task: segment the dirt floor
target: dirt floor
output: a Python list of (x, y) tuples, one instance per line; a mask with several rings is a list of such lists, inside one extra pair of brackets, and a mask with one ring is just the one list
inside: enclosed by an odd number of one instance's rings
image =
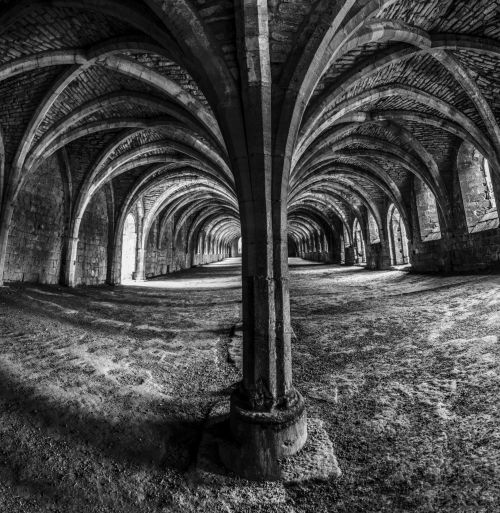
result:
[(195, 464), (203, 424), (220, 401), (229, 395), (239, 371), (228, 353), (229, 331), (239, 319), (241, 294), (238, 263), (231, 260), (136, 286), (67, 289), (32, 285), (0, 287), (0, 513), (178, 512), (500, 512), (500, 277), (496, 274), (437, 278), (398, 271), (370, 272), (358, 267), (309, 265), (294, 259), (291, 280), (294, 332), (294, 381), (307, 399), (309, 417), (323, 420), (336, 452), (342, 474), (341, 478), (297, 484), (200, 481)]

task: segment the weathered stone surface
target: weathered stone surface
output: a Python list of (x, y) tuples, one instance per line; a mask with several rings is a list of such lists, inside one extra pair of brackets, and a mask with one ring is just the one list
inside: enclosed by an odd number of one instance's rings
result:
[[(145, 287), (147, 280), (242, 254), (242, 355), (228, 349), (233, 363), (241, 363), (240, 399), (233, 395), (232, 434), (244, 448), (234, 466), (245, 474), (244, 458), (265, 468), (259, 445), (275, 464), (284, 440), (296, 451), (305, 441), (305, 415), (297, 411), (289, 426), (274, 430), (284, 437), (251, 427), (247, 420), (263, 413), (289, 412), (297, 398), (292, 377), (288, 257), (326, 263), (355, 264), (377, 272), (405, 264), (420, 272), (454, 272), (494, 268), (500, 265), (500, 232), (497, 207), (500, 193), (500, 77), (498, 70), (500, 27), (494, 2), (400, 0), (394, 1), (230, 0), (140, 0), (133, 2), (20, 2), (1, 0), (0, 19), (0, 282), (27, 281), (69, 285), (114, 285), (131, 276)], [(135, 224), (135, 245), (128, 235), (131, 214)], [(130, 325), (111, 324), (116, 329), (130, 329)]]
[(65, 197), (57, 159), (51, 158), (44, 163), (29, 179), (22, 191), (18, 197), (9, 234), (9, 242), (3, 279), (7, 282), (19, 281), (54, 284), (58, 283), (60, 278), (61, 258), (65, 219)]
[(259, 479), (254, 476), (248, 476), (250, 481), (242, 479), (233, 473), (224, 465), (224, 457), (220, 460), (220, 451), (226, 450), (227, 441), (223, 438), (230, 435), (228, 426), (224, 424), (223, 406), (219, 405), (213, 411), (217, 416), (210, 419), (204, 432), (199, 447), (196, 464), (196, 479), (203, 485), (229, 486), (241, 493), (240, 488), (247, 487), (255, 492), (266, 493), (259, 489), (259, 484), (251, 484), (256, 481), (277, 481), (284, 484), (306, 482), (310, 480), (330, 480), (340, 477), (341, 473), (330, 439), (323, 426), (323, 422), (318, 419), (308, 419), (308, 434), (307, 441), (301, 450), (293, 455), (279, 460), (273, 479)]
[(78, 247), (76, 267), (76, 284), (95, 285), (103, 284), (106, 280), (107, 264), (107, 255), (109, 219), (108, 218), (106, 198), (105, 193), (100, 190), (92, 200), (84, 215), (81, 227), (81, 236), (78, 243)]

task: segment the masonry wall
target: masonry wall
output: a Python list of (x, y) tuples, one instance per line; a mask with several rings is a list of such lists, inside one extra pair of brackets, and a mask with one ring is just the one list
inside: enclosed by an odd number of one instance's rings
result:
[[(480, 222), (479, 217), (484, 217), (484, 210), (491, 209), (491, 202), (485, 198), (484, 183), (479, 178), (481, 173), (477, 172), (469, 173), (467, 177), (462, 176), (462, 181), (457, 171), (453, 175), (452, 195), (453, 231), (448, 243), (452, 270), (457, 271), (479, 270), (500, 265), (500, 229), (496, 227), (488, 228), (488, 222)], [(478, 215), (477, 231), (469, 232), (470, 228), (467, 220), (474, 216)], [(483, 197), (484, 205), (478, 206), (479, 197)], [(460, 160), (457, 156), (457, 164), (460, 165)], [(491, 223), (492, 227), (499, 223)], [(478, 189), (483, 189), (479, 194)], [(468, 182), (463, 183), (467, 178)]]
[(54, 156), (44, 161), (37, 171), (30, 176), (18, 197), (9, 234), (6, 263), (4, 271), (4, 282), (29, 282), (51, 284), (58, 283), (61, 269), (61, 251), (64, 229), (64, 194), (58, 159)]
[(500, 268), (500, 229), (495, 229), (471, 234), (455, 232), (441, 240), (428, 242), (414, 241), (410, 246), (411, 263), (414, 270), (420, 272), (465, 272), (493, 268)]
[(455, 159), (449, 169), (443, 173), (450, 192), (451, 222), (448, 234), (442, 230), (442, 239), (423, 241), (420, 235), (415, 201), (412, 202), (412, 222), (414, 227), (414, 235), (410, 245), (410, 257), (413, 269), (419, 272), (471, 272), (484, 269), (500, 267), (500, 228), (495, 228), (469, 233), (467, 219), (462, 190), (457, 170), (457, 162)]
[(469, 143), (464, 142), (461, 146), (457, 156), (457, 163), (458, 179), (463, 202), (468, 231), (473, 232), (483, 231), (496, 228), (498, 227), (498, 214), (492, 185), (488, 169), (489, 167), (486, 159)]
[[(419, 213), (420, 206), (417, 207), (418, 198), (416, 197), (415, 190), (412, 190), (411, 207), (411, 222), (413, 229), (412, 239), (409, 242), (409, 252), (410, 262), (414, 271), (419, 272), (451, 272), (452, 267), (451, 262), (451, 256), (448, 235), (442, 228), (442, 219), (440, 219), (441, 229), (435, 236), (429, 237), (430, 231), (424, 227), (422, 232)], [(417, 194), (421, 189), (417, 188)]]
[(76, 265), (76, 285), (99, 285), (105, 283), (106, 279), (107, 263), (108, 227), (108, 219), (106, 197), (103, 190), (99, 190), (94, 196), (88, 206), (81, 222)]

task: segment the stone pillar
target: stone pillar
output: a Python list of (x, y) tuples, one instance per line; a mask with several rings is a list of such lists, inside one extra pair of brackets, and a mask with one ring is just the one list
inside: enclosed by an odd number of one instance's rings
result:
[(145, 276), (145, 248), (137, 248), (136, 255), (136, 269), (134, 273), (134, 280), (139, 281), (145, 281), (146, 277)]
[[(388, 223), (382, 223), (378, 228), (378, 233), (377, 233), (373, 224), (376, 222), (374, 217), (370, 223), (370, 214), (364, 213), (361, 229), (365, 242), (366, 268), (368, 270), (384, 270), (390, 268), (390, 247), (388, 242), (389, 240), (386, 227)], [(372, 242), (375, 238), (378, 234), (378, 242)], [(382, 212), (385, 209), (381, 208)]]
[(345, 246), (345, 265), (347, 265), (351, 266), (355, 264), (355, 249), (353, 245), (349, 246)]
[(203, 254), (208, 256), (209, 252), (210, 238), (208, 234), (205, 234), (204, 241)]
[(392, 264), (391, 257), (390, 238), (392, 234), (388, 231), (392, 229), (388, 225), (388, 223), (382, 223), (382, 228), (379, 232), (380, 238), (380, 251), (378, 265), (378, 269), (383, 270), (390, 269)]
[(329, 249), (329, 244), (326, 236), (323, 232), (321, 240), (322, 242), (322, 252), (324, 253), (328, 253)]
[(325, 243), (327, 254), (326, 259), (326, 263), (332, 264), (337, 263), (341, 263), (338, 240), (336, 241), (331, 231), (326, 238)]
[[(243, 380), (231, 397), (230, 423), (232, 443), (220, 445), (220, 455), (224, 464), (242, 477), (252, 479), (279, 479), (281, 475), (280, 459), (293, 454), (302, 448), (307, 438), (307, 427), (304, 400), (292, 385), (290, 308), (289, 299), (287, 212), (288, 181), (291, 162), (291, 147), (287, 143), (287, 131), (278, 133), (281, 126), (290, 127), (288, 122), (280, 122), (284, 91), (277, 87), (273, 89), (269, 43), (268, 1), (263, 0), (235, 0), (235, 22), (240, 78), (236, 94), (226, 99), (225, 104), (232, 102), (231, 112), (227, 111), (221, 119), (224, 128), (238, 195), (242, 240)], [(293, 113), (291, 107), (286, 115)]]
[(63, 243), (65, 247), (62, 254), (66, 256), (63, 265), (64, 267), (63, 284), (69, 287), (76, 287), (76, 267), (78, 251), (78, 246), (79, 238), (70, 236), (64, 238)]
[(386, 270), (391, 268), (391, 260), (389, 240), (385, 237), (381, 239), (381, 247), (379, 267), (380, 270)]
[(323, 248), (322, 247), (322, 243), (320, 235), (316, 230), (314, 233), (315, 244), (316, 248), (316, 252), (317, 254), (315, 260), (320, 261), (321, 261), (322, 257)]
[(143, 240), (143, 217), (138, 215), (137, 222), (137, 234), (136, 255), (135, 270), (133, 274), (133, 279), (137, 281), (145, 281), (146, 277), (145, 272), (145, 248), (143, 247), (147, 242)]
[(8, 239), (10, 227), (11, 222), (14, 209), (14, 206), (12, 202), (5, 201), (2, 205), (0, 212), (0, 281), (0, 285), (3, 285), (3, 278), (4, 272), (7, 253)]
[(201, 231), (199, 235), (199, 260), (198, 265), (203, 265), (204, 261), (204, 251), (206, 235), (204, 231)]
[[(251, 479), (278, 479), (280, 475), (279, 459), (294, 454), (303, 447), (307, 437), (307, 430), (304, 400), (292, 385), (291, 354), (291, 333), (289, 299), (288, 255), (286, 222), (278, 234), (271, 233), (270, 224), (264, 219), (271, 214), (263, 208), (255, 207), (255, 216), (265, 218), (242, 224), (244, 238), (242, 258), (243, 264), (243, 380), (231, 398), (230, 427), (236, 444), (221, 452), (222, 461), (241, 476)], [(273, 213), (282, 216), (283, 212)]]
[(114, 274), (115, 266), (115, 253), (116, 249), (115, 244), (115, 229), (114, 225), (112, 226), (110, 221), (109, 226), (108, 234), (107, 255), (106, 280), (106, 284), (111, 285), (115, 285), (115, 278)]
[(203, 259), (202, 256), (204, 252), (205, 236), (205, 232), (203, 231), (201, 231), (199, 237), (199, 246), (200, 262), (201, 264)]

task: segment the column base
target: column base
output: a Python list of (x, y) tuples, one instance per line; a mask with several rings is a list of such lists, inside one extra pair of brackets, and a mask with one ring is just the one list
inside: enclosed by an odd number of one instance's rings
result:
[(147, 281), (145, 276), (143, 275), (139, 275), (138, 273), (134, 272), (132, 274), (132, 280), (138, 282), (143, 282)]
[[(235, 442), (230, 430), (229, 419), (230, 406), (228, 400), (222, 400), (213, 407), (202, 434), (192, 478), (198, 485), (216, 490), (218, 494), (225, 490), (241, 490), (243, 495), (252, 497), (260, 503), (271, 505), (280, 496), (279, 489), (284, 491), (283, 484), (304, 482), (312, 480), (329, 480), (338, 478), (341, 474), (331, 441), (322, 421), (314, 418), (307, 418), (307, 440), (303, 448), (292, 456), (278, 459), (277, 465), (272, 476), (250, 475), (246, 472), (247, 465), (241, 460), (235, 464), (227, 459), (243, 457), (235, 447)], [(277, 484), (270, 487), (268, 481), (272, 481)]]
[(224, 466), (239, 476), (251, 480), (278, 480), (282, 478), (282, 465), (280, 460), (291, 456), (298, 452), (304, 445), (307, 439), (307, 420), (304, 400), (299, 392), (293, 405), (285, 409), (276, 409), (270, 412), (261, 412), (245, 409), (234, 395), (231, 400), (230, 423), (230, 439), (219, 443), (219, 455)]

